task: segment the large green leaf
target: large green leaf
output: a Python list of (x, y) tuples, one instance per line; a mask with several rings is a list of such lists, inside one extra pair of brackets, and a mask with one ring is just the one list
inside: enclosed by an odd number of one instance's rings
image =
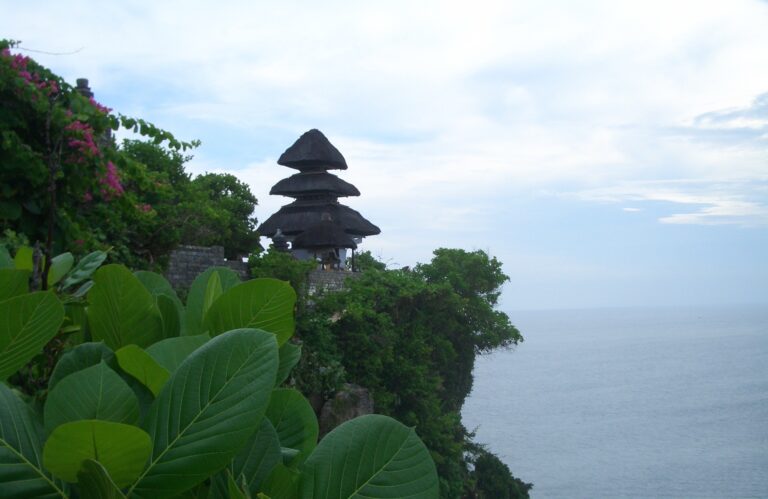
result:
[(107, 257), (107, 253), (103, 251), (95, 251), (83, 257), (65, 277), (59, 286), (62, 290), (86, 280), (90, 278), (95, 271), (100, 267)]
[(138, 401), (130, 387), (103, 361), (98, 364), (76, 372), (66, 377), (49, 392), (44, 409), (44, 419), (46, 430), (50, 432), (59, 425), (72, 421), (84, 419), (94, 419), (133, 424), (137, 424), (139, 417), (139, 408)]
[[(155, 297), (156, 303), (163, 319), (164, 333), (164, 337), (172, 337), (177, 336), (185, 330), (184, 324), (185, 316), (184, 307), (176, 292), (168, 281), (161, 275), (154, 272), (146, 271), (137, 271), (133, 273), (149, 292)], [(175, 308), (176, 314), (172, 313)]]
[(157, 363), (146, 351), (135, 345), (128, 345), (115, 352), (118, 364), (123, 371), (129, 374), (139, 381), (151, 391), (155, 397), (158, 395), (170, 376), (170, 372)]
[(112, 264), (102, 267), (94, 273), (94, 285), (88, 293), (89, 302), (88, 315), (91, 333), (94, 340), (103, 340), (107, 346), (115, 350), (125, 345), (135, 344), (141, 347), (147, 346), (162, 338), (162, 319), (152, 296), (135, 276), (125, 266)]
[(7, 249), (4, 245), (0, 245), (0, 268), (13, 268), (15, 267), (13, 259)]
[(367, 415), (349, 421), (338, 427), (325, 437), (306, 461), (300, 484), (301, 497), (305, 499), (314, 498), (330, 499), (360, 497), (375, 498), (438, 498), (438, 479), (434, 463), (426, 447), (413, 430), (386, 416), (378, 415)]
[[(16, 269), (26, 270), (33, 271), (33, 256), (34, 252), (33, 248), (27, 246), (19, 247), (14, 258), (14, 263)], [(42, 261), (41, 266), (42, 268)]]
[(21, 270), (10, 268), (2, 268), (0, 271), (0, 301), (2, 301), (12, 297), (29, 293), (29, 278), (32, 273), (28, 270)]
[(57, 283), (71, 270), (74, 263), (74, 258), (72, 254), (68, 252), (66, 252), (56, 256), (51, 259), (51, 267), (49, 272), (47, 281), (49, 286), (55, 285)]
[(221, 280), (217, 272), (212, 272), (206, 286), (206, 290), (203, 299), (203, 304), (202, 311), (204, 316), (216, 300), (222, 295), (224, 291), (221, 284)]
[(311, 406), (301, 393), (293, 389), (275, 389), (272, 394), (266, 415), (274, 427), (282, 447), (299, 450), (298, 454), (290, 459), (286, 464), (294, 467), (302, 462), (316, 446), (319, 432), (317, 419)]
[(135, 271), (134, 274), (150, 293), (154, 295), (164, 295), (177, 297), (177, 294), (167, 279), (158, 273), (140, 270), (141, 271)]
[(59, 425), (50, 435), (43, 449), (43, 460), (45, 467), (58, 477), (68, 482), (75, 483), (78, 479), (78, 473), (87, 459), (98, 460), (118, 487), (124, 487), (131, 483), (141, 472), (150, 454), (152, 445), (149, 435), (140, 428), (130, 425), (108, 421), (92, 420), (80, 420)]
[(68, 375), (92, 366), (98, 365), (102, 360), (107, 362), (107, 364), (114, 367), (116, 364), (114, 360), (114, 352), (101, 342), (92, 343), (90, 342), (80, 344), (63, 354), (56, 364), (49, 380), (48, 387), (50, 391), (64, 378)]
[[(205, 332), (202, 327), (203, 318), (208, 309), (204, 306), (206, 302), (210, 302), (217, 289), (220, 289), (222, 293), (240, 283), (240, 278), (232, 269), (225, 267), (211, 267), (196, 277), (191, 286), (187, 298), (187, 302), (185, 314), (186, 335), (197, 335)], [(215, 282), (209, 285), (213, 274), (217, 274), (215, 279), (218, 279), (218, 288)]]
[(54, 294), (49, 291), (16, 296), (0, 303), (0, 380), (4, 380), (23, 366), (37, 354), (41, 352), (44, 346), (56, 335), (64, 317), (64, 307)]
[(276, 386), (280, 386), (288, 377), (291, 371), (300, 360), (302, 349), (301, 345), (286, 342), (280, 347), (279, 352), (280, 360), (276, 382)]
[(38, 427), (30, 408), (25, 404), (4, 384), (0, 382), (0, 494), (3, 498), (16, 499), (66, 497), (63, 485), (56, 480), (43, 468), (41, 455), (42, 444), (40, 436), (42, 429)]
[(197, 335), (193, 336), (186, 336), (166, 339), (152, 345), (146, 349), (146, 353), (150, 355), (158, 364), (170, 373), (174, 372), (189, 355), (207, 342), (210, 338), (206, 335)]
[(182, 330), (181, 320), (182, 312), (174, 301), (169, 297), (165, 295), (157, 295), (155, 298), (155, 304), (162, 318), (162, 327), (163, 331), (162, 336), (165, 338), (171, 338), (179, 336)]
[(154, 444), (150, 463), (128, 495), (149, 498), (170, 497), (192, 487), (225, 466), (258, 428), (269, 399), (277, 368), (277, 347), (273, 334), (246, 328), (225, 333), (213, 339), (190, 355), (174, 373), (152, 406), (145, 422)]
[(262, 491), (271, 499), (295, 499), (298, 495), (298, 491), (300, 475), (298, 471), (292, 468), (286, 466), (280, 462), (275, 465), (270, 474), (263, 484)]
[(246, 484), (243, 476), (241, 475), (237, 481), (229, 470), (227, 471), (228, 499), (250, 499), (250, 494), (247, 493), (247, 484)]
[(260, 278), (251, 280), (240, 284), (227, 291), (217, 300), (213, 304), (206, 314), (203, 321), (203, 329), (213, 336), (232, 329), (244, 327), (261, 329), (275, 334), (279, 345), (285, 343), (292, 335), (294, 331), (294, 307), (297, 295), (287, 282), (269, 278)]
[(90, 339), (90, 333), (88, 329), (87, 308), (86, 303), (78, 301), (70, 301), (65, 304), (65, 315), (69, 323), (69, 329), (77, 329), (76, 331), (69, 333), (67, 337), (70, 343), (75, 344), (81, 344)]
[(86, 459), (77, 475), (79, 495), (80, 499), (124, 499), (125, 497), (118, 487), (114, 482), (105, 468), (97, 461), (90, 459)]
[(250, 493), (255, 496), (275, 465), (279, 463), (281, 459), (280, 443), (276, 432), (268, 418), (263, 418), (259, 430), (249, 438), (246, 444), (235, 457), (232, 464), (232, 469), (234, 476), (244, 476)]

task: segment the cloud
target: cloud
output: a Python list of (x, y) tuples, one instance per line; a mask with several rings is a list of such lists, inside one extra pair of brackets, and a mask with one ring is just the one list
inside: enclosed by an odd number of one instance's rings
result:
[[(768, 227), (768, 204), (765, 199), (768, 188), (768, 182), (713, 182), (697, 179), (677, 179), (665, 181), (650, 181), (628, 182), (614, 186), (581, 191), (566, 196), (586, 201), (610, 203), (643, 202), (666, 203), (688, 207), (688, 212), (660, 216), (658, 222), (668, 224), (725, 225), (737, 225), (743, 227)], [(639, 211), (639, 208), (623, 208), (624, 211)], [(664, 208), (671, 211), (676, 208)]]
[(705, 113), (696, 117), (694, 121), (694, 126), (705, 129), (750, 129), (762, 131), (768, 131), (768, 91), (756, 97), (750, 105), (746, 107), (715, 111)]

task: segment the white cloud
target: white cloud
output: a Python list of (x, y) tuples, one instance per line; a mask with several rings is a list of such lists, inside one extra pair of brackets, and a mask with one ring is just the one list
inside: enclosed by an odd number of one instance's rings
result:
[[(768, 3), (755, 0), (613, 2), (608, 0), (538, 2), (491, 0), (406, 2), (206, 2), (133, 0), (128, 2), (65, 1), (18, 2), (2, 13), (0, 31), (32, 48), (60, 52), (84, 47), (75, 56), (34, 56), (70, 80), (87, 75), (98, 96), (111, 96), (107, 104), (126, 114), (141, 116), (188, 139), (201, 138), (204, 144), (191, 164), (193, 171), (229, 171), (249, 183), (260, 201), (258, 215), (262, 220), (290, 200), (267, 195), (269, 187), (290, 172), (274, 163), (281, 152), (306, 129), (320, 127), (345, 156), (351, 168), (339, 175), (359, 187), (363, 195), (347, 202), (384, 229), (371, 243), (397, 261), (411, 263), (414, 255), (428, 258), (432, 247), (457, 244), (510, 244), (504, 214), (507, 201), (548, 192), (589, 203), (615, 203), (626, 212), (652, 211), (665, 224), (725, 224), (765, 228), (768, 173)], [(218, 143), (233, 136), (239, 143), (235, 152)]]
[[(660, 216), (658, 222), (670, 224), (722, 225), (731, 224), (746, 227), (768, 226), (768, 204), (764, 201), (766, 184), (743, 183), (731, 181), (714, 183), (709, 181), (685, 179), (667, 181), (629, 182), (613, 186), (581, 191), (570, 195), (586, 201), (614, 203), (641, 202), (669, 203), (689, 207), (689, 212)], [(639, 208), (623, 208), (624, 211), (639, 211)]]

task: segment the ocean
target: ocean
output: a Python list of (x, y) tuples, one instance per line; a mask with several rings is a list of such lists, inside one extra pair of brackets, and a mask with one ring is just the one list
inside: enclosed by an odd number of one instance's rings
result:
[(526, 340), (513, 350), (498, 351), (477, 358), (473, 390), (463, 408), (463, 420), (468, 429), (476, 429), (476, 439), (502, 458), (517, 478), (533, 483), (532, 498), (768, 498), (768, 306), (692, 308), (642, 308), (507, 312)]

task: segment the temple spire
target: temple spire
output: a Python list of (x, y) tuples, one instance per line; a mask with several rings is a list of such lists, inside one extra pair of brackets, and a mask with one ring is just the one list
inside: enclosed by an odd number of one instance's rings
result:
[(273, 186), (270, 193), (295, 198), (293, 202), (284, 206), (262, 223), (258, 230), (263, 236), (274, 237), (279, 228), (287, 241), (292, 242), (291, 250), (298, 258), (311, 258), (311, 253), (319, 249), (332, 250), (341, 255), (341, 262), (347, 249), (354, 249), (362, 237), (379, 234), (381, 230), (354, 210), (338, 202), (338, 197), (359, 196), (360, 192), (355, 186), (328, 172), (331, 169), (347, 170), (347, 163), (343, 156), (319, 130), (313, 129), (305, 133), (279, 157), (278, 164), (299, 170), (296, 174), (282, 180)]

